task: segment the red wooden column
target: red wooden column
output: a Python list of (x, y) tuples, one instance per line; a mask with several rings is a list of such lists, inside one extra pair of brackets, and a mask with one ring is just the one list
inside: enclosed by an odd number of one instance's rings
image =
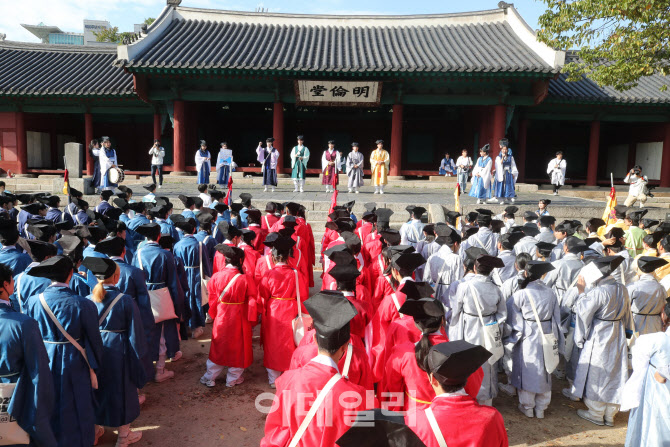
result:
[(389, 176), (400, 176), (402, 157), (403, 110), (403, 104), (394, 104), (392, 108), (392, 125), (391, 136)]
[(161, 115), (158, 113), (154, 113), (153, 120), (153, 131), (154, 139), (156, 139), (160, 140), (161, 138)]
[(490, 145), (490, 157), (495, 160), (495, 158), (500, 151), (499, 142), (501, 139), (505, 137), (506, 125), (506, 105), (501, 104), (493, 106), (493, 114), (491, 134)]
[(587, 168), (587, 186), (596, 186), (597, 181), (598, 163), (599, 148), (600, 126), (600, 121), (596, 120), (591, 121), (589, 150)]
[(27, 140), (25, 128), (25, 119), (24, 112), (20, 111), (16, 113), (16, 133), (17, 155), (17, 170), (16, 174), (22, 175), (27, 174)]
[(173, 150), (173, 170), (172, 174), (177, 175), (185, 174), (185, 158), (186, 154), (184, 133), (185, 129), (185, 114), (184, 107), (185, 105), (183, 100), (175, 100), (173, 106), (174, 133)]
[(283, 173), (284, 145), (283, 147), (284, 129), (284, 122), (283, 103), (277, 100), (273, 105), (273, 137), (275, 140), (273, 145), (280, 153), (277, 162), (277, 174)]
[(670, 187), (670, 122), (664, 124), (662, 161), (661, 168), (660, 187)]
[(517, 168), (519, 173), (518, 176), (518, 181), (522, 183), (525, 179), (525, 164), (527, 139), (528, 119), (526, 118), (521, 118), (519, 128), (518, 145), (515, 152), (515, 159)]
[(86, 161), (86, 175), (93, 175), (94, 169), (94, 164), (92, 156), (89, 149), (89, 144), (94, 138), (93, 119), (92, 114), (87, 112), (84, 117), (85, 119), (85, 139), (84, 146)]

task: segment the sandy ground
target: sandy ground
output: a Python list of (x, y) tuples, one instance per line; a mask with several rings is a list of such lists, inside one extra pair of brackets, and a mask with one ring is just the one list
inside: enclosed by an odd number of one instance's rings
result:
[[(198, 382), (204, 372), (210, 344), (211, 325), (207, 325), (204, 336), (197, 340), (189, 340), (182, 343), (183, 358), (173, 363), (168, 363), (167, 367), (175, 372), (175, 378), (162, 384), (150, 383), (143, 390), (147, 397), (139, 418), (131, 426), (134, 430), (143, 430), (143, 439), (134, 445), (168, 447), (191, 446), (207, 447), (222, 446), (245, 447), (258, 446), (263, 434), (265, 415), (256, 410), (255, 399), (263, 393), (272, 393), (267, 381), (267, 374), (262, 365), (262, 350), (259, 345), (259, 327), (254, 329), (254, 364), (244, 372), (245, 382), (233, 388), (226, 388), (223, 373), (214, 388), (208, 388)], [(576, 416), (576, 409), (586, 408), (582, 403), (570, 401), (561, 395), (561, 390), (568, 382), (554, 379), (552, 402), (543, 420), (529, 419), (517, 410), (518, 400), (502, 394), (494, 400), (494, 406), (502, 413), (511, 446), (623, 446), (625, 441), (628, 413), (621, 413), (615, 417), (615, 427), (598, 427)], [(98, 445), (107, 447), (116, 445), (116, 433), (109, 427)], [(501, 375), (501, 382), (507, 380)]]

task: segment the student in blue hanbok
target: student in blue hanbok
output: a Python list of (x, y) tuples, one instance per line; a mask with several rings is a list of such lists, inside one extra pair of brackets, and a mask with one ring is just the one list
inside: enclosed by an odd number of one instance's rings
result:
[(47, 259), (57, 255), (57, 250), (55, 245), (46, 242), (34, 240), (29, 240), (28, 243), (34, 261), (27, 267), (25, 271), (16, 276), (14, 282), (14, 292), (10, 297), (10, 301), (14, 309), (23, 313), (24, 301), (29, 297), (34, 296), (44, 291), (50, 285), (50, 281), (46, 278), (30, 276), (30, 269)]
[(0, 263), (4, 264), (11, 268), (14, 276), (24, 271), (32, 262), (32, 260), (29, 255), (19, 250), (16, 245), (19, 238), (19, 234), (14, 222), (10, 219), (0, 217), (0, 244), (3, 246), (0, 250)]
[(178, 199), (184, 204), (184, 208), (181, 214), (185, 219), (193, 218), (193, 219), (197, 218), (194, 212), (195, 204), (193, 197), (185, 196), (187, 195), (179, 194)]
[(151, 360), (156, 361), (156, 369), (154, 379), (157, 383), (173, 378), (175, 373), (164, 368), (167, 357), (173, 358), (179, 350), (179, 340), (178, 323), (183, 313), (184, 304), (180, 293), (174, 258), (172, 254), (161, 248), (158, 242), (160, 236), (160, 226), (155, 222), (137, 227), (137, 232), (146, 237), (147, 241), (137, 253), (133, 260), (133, 266), (137, 267), (144, 271), (145, 282), (150, 292), (167, 288), (172, 301), (176, 318), (157, 321), (151, 337), (151, 344), (149, 350)]
[(102, 356), (102, 341), (98, 327), (97, 309), (93, 303), (87, 299), (73, 294), (67, 285), (73, 273), (72, 263), (67, 257), (57, 256), (49, 259), (31, 269), (31, 275), (47, 278), (52, 281), (51, 285), (39, 295), (27, 299), (25, 305), (25, 313), (37, 321), (49, 358), (51, 371), (55, 388), (56, 404), (51, 416), (51, 426), (60, 447), (91, 447), (103, 433), (95, 428), (95, 417), (93, 388), (97, 386), (94, 371), (98, 369)]
[(113, 194), (113, 190), (103, 190), (100, 194), (100, 203), (95, 207), (95, 211), (103, 215), (107, 215), (108, 210), (114, 208), (109, 202), (109, 200)]
[(98, 313), (98, 321), (103, 345), (98, 389), (94, 392), (96, 400), (95, 420), (98, 427), (118, 427), (118, 435), (117, 446), (124, 446), (139, 441), (143, 432), (132, 432), (129, 425), (140, 415), (140, 407), (137, 390), (146, 384), (147, 378), (142, 362), (147, 348), (139, 310), (132, 297), (124, 293), (115, 285), (120, 277), (120, 270), (115, 261), (105, 258), (86, 258), (83, 264), (98, 278), (98, 283), (89, 298), (96, 306)]
[(651, 446), (665, 446), (670, 445), (670, 429), (668, 423), (670, 419), (670, 350), (670, 300), (667, 300), (662, 315), (664, 331), (641, 335), (636, 341), (632, 350), (632, 356), (633, 374), (624, 386), (621, 411), (631, 410), (628, 420), (628, 426), (626, 432), (626, 447)]
[[(173, 257), (174, 262), (177, 275), (177, 280), (178, 284), (177, 291), (179, 295), (177, 300), (184, 304), (182, 314), (180, 318), (180, 322), (185, 321), (189, 321), (191, 318), (191, 314), (190, 307), (185, 304), (185, 292), (188, 288), (188, 281), (183, 261), (181, 258), (174, 256), (173, 250), (175, 242), (171, 236), (166, 234), (161, 234), (158, 242), (161, 248), (170, 253)], [(181, 340), (187, 340), (190, 336), (187, 325), (183, 324), (179, 324), (179, 335)], [(182, 358), (182, 351), (178, 350), (170, 360), (172, 363)]]
[(217, 175), (217, 183), (220, 185), (227, 185), (229, 177), (233, 168), (233, 157), (232, 150), (228, 149), (226, 141), (221, 143), (221, 148), (218, 154), (216, 167)]
[(47, 220), (49, 220), (55, 224), (61, 222), (65, 219), (65, 212), (59, 209), (60, 203), (61, 202), (60, 197), (56, 195), (52, 195), (44, 199), (44, 203), (48, 206), (46, 217)]
[(218, 213), (218, 217), (216, 219), (214, 223), (214, 228), (219, 222), (224, 221), (230, 223), (230, 219), (231, 219), (229, 207), (228, 205), (224, 203), (220, 203), (214, 207), (214, 210)]
[(73, 265), (74, 273), (68, 285), (75, 295), (83, 296), (87, 296), (91, 291), (90, 287), (87, 282), (85, 273), (78, 270), (83, 260), (83, 251), (85, 247), (84, 241), (82, 241), (78, 236), (64, 235), (59, 241), (63, 249), (62, 255), (67, 257), (72, 261)]
[(200, 148), (196, 152), (195, 159), (197, 175), (197, 184), (200, 185), (205, 184), (209, 184), (209, 180), (211, 168), (211, 155), (207, 149), (207, 145), (205, 140), (200, 140)]
[(0, 384), (16, 384), (7, 407), (3, 405), (1, 416), (5, 418), (8, 413), (28, 435), (30, 446), (55, 447), (57, 444), (50, 422), (55, 400), (53, 379), (49, 366), (49, 361), (39, 328), (35, 320), (18, 312), (10, 306), (9, 297), (14, 291), (11, 269), (5, 265), (0, 265)]
[(147, 184), (149, 185), (144, 185), (143, 188), (150, 192), (144, 196), (143, 195), (142, 202), (149, 203), (155, 203), (156, 201), (156, 197), (155, 193), (156, 189), (156, 184)]
[(93, 149), (92, 151), (94, 155), (99, 157), (100, 173), (100, 189), (105, 190), (112, 190), (118, 185), (109, 181), (109, 171), (112, 167), (116, 167), (118, 163), (116, 151), (111, 146), (111, 142), (109, 138), (110, 137), (102, 136), (102, 149)]
[(159, 225), (161, 229), (160, 234), (168, 234), (173, 237), (175, 241), (179, 241), (180, 236), (177, 230), (172, 221), (168, 219), (169, 212), (171, 208), (171, 204), (163, 204), (161, 203), (150, 210), (151, 215), (153, 216), (153, 221)]
[(495, 164), (495, 171), (494, 194), (501, 205), (510, 201), (514, 203), (516, 195), (515, 190), (515, 185), (518, 173), (514, 158), (508, 148), (508, 139), (501, 139), (500, 144), (501, 153), (496, 157)]
[(226, 193), (222, 191), (216, 190), (210, 190), (209, 193), (211, 197), (211, 202), (209, 206), (210, 209), (214, 209), (216, 205), (217, 205), (224, 202), (222, 202), (226, 195)]
[(71, 198), (72, 202), (75, 206), (75, 210), (72, 216), (73, 218), (73, 223), (76, 225), (88, 225), (93, 221), (86, 211), (89, 209), (89, 203), (82, 199)]
[(36, 220), (45, 220), (48, 207), (42, 203), (36, 202), (22, 207), (19, 217), (18, 227), (20, 236), (27, 239), (34, 239), (33, 235), (29, 233), (28, 228), (29, 221), (33, 221), (34, 224)]
[(446, 152), (444, 157), (441, 161), (439, 169), (439, 175), (446, 176), (454, 176), (456, 172), (456, 165), (454, 161), (450, 156), (449, 152)]
[[(107, 237), (107, 231), (103, 224), (98, 226), (89, 226), (88, 229), (89, 234), (86, 240), (90, 243), (84, 249), (83, 254), (83, 258), (92, 257), (98, 257), (103, 258), (107, 256), (95, 250), (97, 243)], [(97, 284), (96, 278), (87, 270), (85, 266), (81, 265), (78, 270), (85, 274), (90, 290), (92, 290)]]
[(251, 201), (252, 195), (248, 193), (242, 193), (238, 196), (241, 200), (242, 207), (239, 212), (239, 223), (238, 228), (242, 229), (243, 228), (248, 228), (248, 224), (246, 211), (252, 208)]
[(182, 260), (185, 268), (187, 282), (187, 286), (184, 290), (185, 298), (185, 306), (190, 309), (191, 316), (188, 324), (191, 330), (193, 338), (199, 338), (204, 333), (205, 319), (205, 314), (202, 309), (203, 301), (201, 290), (201, 283), (202, 275), (208, 277), (212, 277), (212, 267), (213, 259), (209, 257), (207, 251), (201, 242), (193, 236), (195, 229), (194, 222), (190, 219), (176, 224), (183, 231), (184, 235), (183, 239), (176, 243), (173, 248), (174, 256)]
[(113, 202), (122, 212), (119, 217), (119, 220), (127, 224), (128, 224), (131, 218), (129, 214), (131, 212), (129, 204), (125, 199), (121, 198), (114, 198)]
[[(147, 208), (151, 208), (151, 205), (147, 206), (142, 202), (137, 202), (135, 203), (129, 203), (130, 209), (135, 212), (135, 216), (127, 223), (127, 228), (136, 232), (136, 230), (139, 226), (144, 225), (150, 223), (147, 213), (148, 212)], [(144, 239), (143, 237), (135, 240), (135, 248), (140, 241)]]
[(215, 253), (215, 247), (217, 244), (216, 240), (211, 235), (212, 223), (216, 212), (202, 212), (198, 215), (197, 220), (200, 225), (195, 237), (198, 241), (203, 243), (203, 247), (207, 253), (209, 261), (213, 261)]
[[(128, 263), (124, 259), (125, 246), (120, 237), (112, 237), (99, 242), (96, 246), (96, 250), (104, 254), (117, 263), (119, 267), (119, 279), (116, 285), (121, 292), (132, 297), (135, 301), (138, 307), (146, 341), (149, 347), (151, 338), (155, 325), (154, 317), (143, 272), (138, 268)], [(151, 377), (154, 373), (153, 364), (148, 354), (143, 357), (143, 363), (147, 377)]]
[(472, 184), (469, 194), (472, 197), (477, 198), (477, 204), (481, 204), (490, 197), (492, 160), (489, 155), (490, 146), (487, 144), (480, 149), (480, 156), (477, 160), (473, 169), (471, 182)]
[(271, 137), (266, 139), (266, 148), (263, 148), (260, 142), (256, 150), (257, 154), (257, 160), (261, 165), (263, 177), (264, 192), (267, 192), (268, 186), (271, 187), (271, 191), (274, 192), (277, 185), (277, 164), (279, 156), (279, 151), (273, 147), (274, 138)]

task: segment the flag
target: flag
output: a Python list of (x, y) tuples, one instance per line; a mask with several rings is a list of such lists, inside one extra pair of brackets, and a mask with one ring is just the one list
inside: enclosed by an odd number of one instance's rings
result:
[(232, 172), (231, 175), (229, 175), (227, 187), (228, 187), (227, 198), (228, 205), (229, 207), (232, 205), (233, 201), (232, 195), (233, 187), (233, 183)]
[[(455, 211), (459, 213), (461, 212), (460, 201), (460, 196), (461, 192), (460, 189), (460, 184), (456, 182), (456, 186), (454, 194), (455, 201), (454, 210)], [(456, 228), (459, 228), (459, 224), (460, 218), (457, 218), (455, 224)]]
[(337, 200), (338, 190), (335, 189), (332, 194), (331, 201), (331, 205), (329, 210), (329, 214), (333, 213), (334, 211), (334, 207), (337, 206)]
[(64, 179), (63, 194), (70, 196), (69, 183), (69, 175), (68, 170), (69, 169), (65, 168), (64, 175)]
[(614, 186), (612, 186), (607, 202), (605, 210), (602, 218), (605, 222), (605, 226), (609, 225), (610, 220), (616, 221), (616, 216), (614, 208), (618, 205), (617, 204), (616, 191)]

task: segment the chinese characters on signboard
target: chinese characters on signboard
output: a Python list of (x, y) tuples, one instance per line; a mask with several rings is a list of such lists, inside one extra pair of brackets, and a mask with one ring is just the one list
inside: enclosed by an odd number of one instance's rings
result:
[(296, 83), (297, 104), (304, 105), (339, 106), (375, 106), (379, 105), (381, 94), (381, 82), (333, 81), (326, 81), (298, 80)]

